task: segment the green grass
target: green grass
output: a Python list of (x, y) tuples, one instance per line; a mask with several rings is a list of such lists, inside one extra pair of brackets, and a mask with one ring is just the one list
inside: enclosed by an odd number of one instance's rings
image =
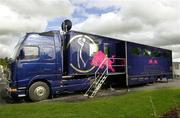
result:
[(1, 105), (0, 108), (0, 118), (154, 118), (153, 112), (152, 105), (150, 101), (150, 96), (151, 96), (155, 110), (155, 111), (158, 115), (162, 114), (167, 111), (171, 108), (175, 106), (175, 103), (180, 105), (180, 88), (172, 89), (174, 88), (170, 89), (165, 89), (149, 91), (139, 92), (131, 92), (125, 95), (115, 96), (103, 98), (93, 99), (81, 102), (70, 103), (62, 102), (49, 102), (33, 103), (17, 104)]

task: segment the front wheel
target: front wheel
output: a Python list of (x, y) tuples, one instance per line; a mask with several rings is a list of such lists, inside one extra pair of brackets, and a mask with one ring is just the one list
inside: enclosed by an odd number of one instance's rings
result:
[(44, 82), (36, 82), (32, 84), (29, 89), (29, 98), (33, 101), (37, 102), (38, 101), (44, 100), (48, 98), (50, 93), (49, 86)]

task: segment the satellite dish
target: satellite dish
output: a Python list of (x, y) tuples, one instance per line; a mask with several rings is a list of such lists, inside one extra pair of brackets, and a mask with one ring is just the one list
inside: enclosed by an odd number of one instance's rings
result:
[(68, 32), (72, 27), (72, 22), (69, 20), (67, 19), (63, 21), (61, 25), (61, 27), (64, 32)]

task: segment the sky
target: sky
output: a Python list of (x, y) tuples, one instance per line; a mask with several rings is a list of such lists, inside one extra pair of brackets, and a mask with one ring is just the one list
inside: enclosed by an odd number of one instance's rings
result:
[(60, 29), (61, 23), (64, 19), (69, 19), (72, 21), (73, 25), (72, 29), (75, 30), (117, 38), (123, 40), (130, 41), (138, 43), (150, 45), (172, 50), (173, 52), (173, 61), (180, 62), (180, 0), (0, 0), (0, 57), (11, 57), (15, 46), (20, 39), (22, 39), (26, 32), (41, 32), (56, 29)]

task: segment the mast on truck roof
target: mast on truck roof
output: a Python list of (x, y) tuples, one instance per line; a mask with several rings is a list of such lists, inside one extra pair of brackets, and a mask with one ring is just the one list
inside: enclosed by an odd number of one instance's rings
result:
[(61, 25), (61, 27), (64, 32), (68, 32), (72, 27), (72, 22), (69, 20), (67, 19), (63, 21)]

